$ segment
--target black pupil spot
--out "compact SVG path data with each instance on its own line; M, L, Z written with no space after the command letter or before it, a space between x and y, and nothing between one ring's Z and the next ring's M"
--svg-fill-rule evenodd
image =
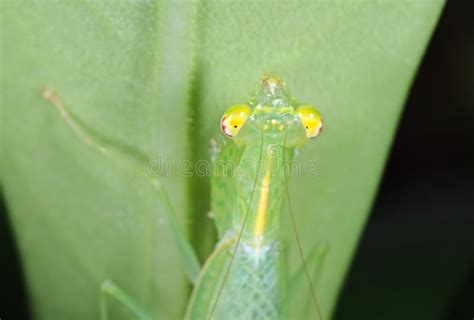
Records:
M237 128L239 126L235 125L234 124L234 128Z
M308 126L306 126L306 129L308 129Z

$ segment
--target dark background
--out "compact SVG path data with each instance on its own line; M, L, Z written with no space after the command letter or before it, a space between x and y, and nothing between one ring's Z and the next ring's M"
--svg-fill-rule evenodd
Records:
M435 319L472 319L474 315L474 168L474 12L468 1L449 1L446 7L421 65L409 96L391 152L387 166L375 204L344 286L335 315L335 319L402 319L406 320ZM6 206L2 196L0 205L0 318L5 319L24 319L29 317L22 273L11 230L8 223Z
M335 319L347 319L405 319L473 319L474 315L474 78L474 9L469 1L448 1L421 65L406 104L381 185L370 217L340 297Z

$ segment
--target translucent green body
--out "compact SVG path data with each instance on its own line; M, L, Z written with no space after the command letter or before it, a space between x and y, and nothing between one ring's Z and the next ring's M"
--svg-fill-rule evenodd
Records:
M253 108L253 112L237 136L222 150L216 162L212 186L213 214L219 234L220 242L203 267L188 308L186 318L191 319L275 319L284 317L285 307L286 279L279 224L282 200L285 196L285 177L284 162L292 157L295 147L304 143L307 139L302 125L294 109L294 102L284 84L276 78L270 77L263 79L249 103ZM223 277L232 261L227 278Z
M266 248L264 254L260 253L260 257L257 262L255 258L255 252L244 243L240 244L228 278L223 288L212 317L214 319L278 319L282 314L281 306L283 301L282 290L283 277L281 261L281 252L280 243L276 241ZM223 279L223 275L233 253L232 248L236 242L234 238L231 242L221 244L211 256L204 267L202 276L191 299L186 318L191 319L209 319L213 304L217 297L219 285Z
M214 319L276 319L281 312L285 279L278 224L281 200L284 196L284 183L282 175L274 174L268 191L270 200L267 209L269 226L261 237L257 238L252 231L259 205L259 195L264 187L261 182L270 161L275 168L281 167L283 154L279 151L275 157L264 151L259 162L259 153L262 146L254 145L234 151L240 160L235 172L239 176L232 179L227 176L221 176L222 172L217 172L212 182L212 196L227 202L214 212L221 240L203 268L189 305L187 317L191 319L205 319L209 318L213 303L218 298L213 315ZM218 295L225 271L228 267L247 211L249 216L230 271L219 297ZM229 150L223 150L221 160L226 160ZM274 145L271 150L283 150L282 146ZM227 149L232 149L236 146L231 146Z

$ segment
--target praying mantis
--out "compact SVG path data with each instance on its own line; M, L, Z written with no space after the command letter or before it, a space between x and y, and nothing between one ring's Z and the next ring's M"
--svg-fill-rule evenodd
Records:
M216 148L216 159L214 163L211 184L212 212L219 239L213 251L202 267L178 222L176 213L167 193L158 176L148 174L145 169L151 160L138 152L130 153L130 148L124 148L93 132L73 114L55 92L48 88L43 88L43 97L53 104L70 127L82 141L107 156L120 162L149 179L165 209L165 214L178 250L184 272L194 288L184 315L184 319L284 319L289 317L291 298L297 284L307 279L308 287L308 299L301 304L311 303L314 307L314 317L323 319L311 278L320 269L326 250L317 247L310 255L306 263L298 235L287 188L289 172L286 164L295 156L295 150L320 134L323 124L322 116L314 107L296 102L286 85L278 76L272 74L263 76L248 102L231 106L222 116L220 126L227 141L223 147ZM280 214L286 196L293 229L303 266L291 277L286 270L284 244L281 237ZM155 319L112 280L104 279L100 291L100 315L102 320L108 319L107 297L114 298L126 306L140 319Z

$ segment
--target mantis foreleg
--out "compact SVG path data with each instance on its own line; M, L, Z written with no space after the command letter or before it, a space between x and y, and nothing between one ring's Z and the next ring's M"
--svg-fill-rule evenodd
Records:
M164 212L172 231L173 238L177 244L180 258L186 275L193 284L199 275L200 265L193 249L185 237L185 235L177 219L176 212L170 201L168 194L159 181L158 177L149 175L146 170L147 166L151 163L151 159L147 156L131 146L127 146L103 137L89 128L71 113L67 107L54 91L48 88L44 88L42 92L44 98L52 103L56 108L69 126L84 143L91 146L98 151L120 162L143 175L150 181L156 191L159 198L165 208Z
M129 309L133 313L141 320L149 320L153 319L147 312L132 299L120 288L111 281L106 279L101 285L100 296L100 320L108 320L107 295L115 299Z

